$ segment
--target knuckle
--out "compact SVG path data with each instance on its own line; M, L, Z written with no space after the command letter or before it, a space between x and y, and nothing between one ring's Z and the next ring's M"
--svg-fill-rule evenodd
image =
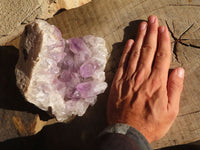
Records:
M146 78L148 78L151 72L151 67L150 69L149 64L145 64L147 65L144 65L145 75Z
M155 76L154 78L153 76L152 82L152 86L160 86L161 84L161 78L159 76Z
M152 96L152 92L149 90L145 90L143 94L144 94L145 98L148 100L150 100Z
M112 84L111 88L117 90L119 87L119 82L117 81L113 81Z
M122 68L124 66L124 62L120 62L122 63L119 63L118 68Z
M126 78L131 78L129 77L133 75L131 74L134 74L136 67L136 65L134 64L129 64L127 70L128 70L126 74L125 75Z
M140 73L141 75L139 76L142 76L143 80L146 80L149 76L151 72L151 69L148 63L141 63L138 70L140 70L138 74L138 77Z
M152 93L156 91L160 91L159 90L162 86L161 87L162 83L162 82L159 76L156 76L152 78L149 82L149 88L151 92Z
M154 69L157 73L159 75L163 73L161 71L163 67L162 64L161 66L158 60L155 61L157 61L154 65Z
M171 89L181 89L182 85L181 82L178 82L174 80L171 80L169 86Z
M170 112L170 117L171 119L175 119L177 117L179 110L178 108L176 109L172 109Z
M159 57L170 57L170 53L161 51L160 51L158 52L157 52L156 56Z
M156 48L152 47L152 45L148 44L144 44L143 48L141 49L144 51L155 51L153 50Z
M157 26L153 25L151 25L149 30L151 35L152 33L155 34L158 32Z
M140 55L140 54L139 50L135 50L135 52L134 50L132 54L133 56L134 57L139 57Z

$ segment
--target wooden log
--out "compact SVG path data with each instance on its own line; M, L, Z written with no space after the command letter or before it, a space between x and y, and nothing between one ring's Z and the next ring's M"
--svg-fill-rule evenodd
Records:
M143 0L145 1L137 0L95 0L88 4L79 8L63 12L48 20L48 22L57 26L61 31L64 37L64 38L79 37L87 34L91 34L102 37L106 40L107 45L110 55L106 69L106 79L110 86L123 49L124 43L130 38L134 39L137 32L137 28L141 20L146 20L148 16L152 14L157 15L161 24L167 25L171 33L171 38L173 55L171 68L182 66L186 69L186 73L183 92L180 103L180 112L174 124L165 137L156 142L152 143L152 148L158 148L188 143L200 140L200 114L199 116L200 108L200 103L199 99L200 93L199 89L200 81L200 66L199 59L200 61L199 40L200 32L199 27L200 13L199 9L200 3L198 0L194 0L190 1L186 0L181 1L177 0ZM99 97L99 101L94 108L89 110L82 120L73 123L74 128L79 127L83 124L87 124L80 129L84 132L84 139L91 139L93 136L98 134L106 125L106 119L105 111L109 88L104 94ZM70 131L68 134L72 134Z

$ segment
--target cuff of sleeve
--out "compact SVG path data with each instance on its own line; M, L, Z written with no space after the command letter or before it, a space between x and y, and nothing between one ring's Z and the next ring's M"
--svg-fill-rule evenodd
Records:
M130 126L126 124L118 123L107 127L104 131L100 133L100 136L104 135L108 133L117 133L125 135L129 137L135 141L141 149L142 150L152 150L150 145L144 136L136 129L131 126Z

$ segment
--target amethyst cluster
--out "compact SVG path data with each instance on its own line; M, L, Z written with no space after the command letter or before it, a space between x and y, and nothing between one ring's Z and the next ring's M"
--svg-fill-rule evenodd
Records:
M16 66L16 70L17 84L27 100L42 109L46 111L50 109L52 114L56 117L58 121L64 121L74 115L82 116L90 105L94 105L97 99L97 95L104 92L107 87L107 83L105 82L105 73L104 71L106 63L107 51L104 39L90 35L77 38L72 38L67 40L63 39L61 33L55 26L51 25L44 21L39 20L39 21L29 25L26 30L21 41L21 48L20 57ZM26 61L24 58L24 54L26 54Z

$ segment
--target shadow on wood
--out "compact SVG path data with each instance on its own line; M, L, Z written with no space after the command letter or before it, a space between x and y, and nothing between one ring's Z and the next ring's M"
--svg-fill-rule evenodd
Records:
M106 71L106 77L108 85L109 83L109 87L110 87L114 76L116 71L117 71L118 66L123 50L126 43L129 39L133 39L136 40L137 33L139 25L143 20L136 20L131 22L130 21L129 26L128 26L124 29L124 33L123 40L121 42L115 43L112 46L112 51L107 63L105 71Z
M0 108L11 110L24 111L35 114L39 114L41 119L43 120L47 120L50 119L49 115L45 112L39 109L33 105L27 102L21 94L17 86L16 85L15 71L15 66L17 62L18 58L18 49L12 46L2 46L4 47L0 47L0 66L1 70L0 77Z
M90 107L85 115L81 117L77 117L74 119L69 123L58 123L51 125L46 126L37 134L33 136L22 137L18 138L11 139L0 143L0 149L5 150L3 149L10 150L14 149L16 150L20 149L21 150L28 150L26 149L33 150L41 150L46 149L50 150L61 149L66 149L75 150L86 149L90 150L93 144L100 131L102 131L106 125L106 119L105 115L106 111L105 104L107 99L103 99L107 96L101 95L98 98L99 100L95 105L94 107Z

